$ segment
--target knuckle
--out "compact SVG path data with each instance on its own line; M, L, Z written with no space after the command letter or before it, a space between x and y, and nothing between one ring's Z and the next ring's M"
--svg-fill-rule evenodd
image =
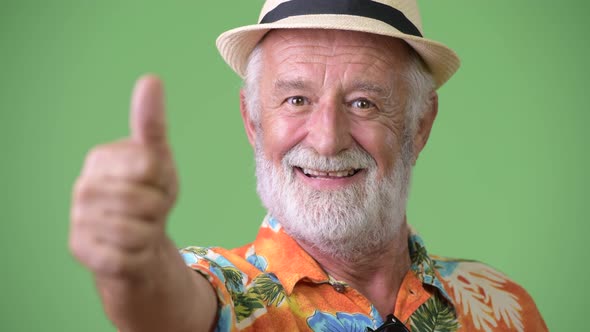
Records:
M81 201L83 201L87 199L92 196L93 188L87 180L81 177L76 180L76 181L73 188L73 195L72 193L74 204L75 204Z
M158 160L151 150L138 144L125 140L94 147L88 152L82 173L85 175L102 177L106 176L111 177L142 181L151 179L157 174L158 166Z
M72 230L72 231L76 230L80 228L84 222L85 212L84 214L84 209L79 205L73 205L70 211L70 220L71 222L70 226Z
M96 275L123 278L128 278L139 274L148 266L151 259L153 258L150 250L149 239L145 233L141 232L125 239L123 234L115 235L121 240L125 240L127 244L123 245L117 244L110 241L99 243L94 241L90 241L78 232L73 232L70 237L68 243L70 251L75 258L83 265ZM124 222L122 226L116 228L128 230ZM134 246L130 252L129 247L132 243Z
M88 259L88 253L89 251L87 247L89 246L89 241L84 241L84 240L79 232L73 231L70 236L68 243L69 249L72 255L79 261L85 265L87 265Z
M90 166L90 167L94 165L99 164L107 157L109 151L112 150L112 146L108 144L101 144L103 145L98 145L91 148L88 152L85 159L85 166Z

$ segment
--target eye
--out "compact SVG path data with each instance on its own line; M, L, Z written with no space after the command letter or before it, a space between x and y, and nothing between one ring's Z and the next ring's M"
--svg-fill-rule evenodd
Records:
M354 100L351 104L352 107L360 109L370 109L375 107L375 104L370 101L366 99L356 99L358 100Z
M289 105L296 106L302 106L306 105L307 101L307 100L305 97L301 96L294 96L286 99L286 101Z

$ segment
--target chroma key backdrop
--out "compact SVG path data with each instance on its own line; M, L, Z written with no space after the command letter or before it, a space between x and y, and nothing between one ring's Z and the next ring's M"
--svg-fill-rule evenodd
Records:
M79 173L85 154L92 146L128 135L128 103L134 81L145 72L158 73L165 81L170 139L181 177L180 197L168 223L168 232L179 247L190 245L236 247L252 241L265 213L256 195L252 151L246 139L239 114L239 80L218 55L214 42L220 32L256 21L261 1L152 1L9 0L0 2L0 215L0 331L116 331L104 314L90 274L71 257L67 245L71 188ZM585 303L589 293L588 237L590 228L586 213L590 196L589 109L588 103L589 5L582 1L515 0L461 1L420 1L426 36L451 46L463 60L461 69L440 91L440 111L428 144L416 165L407 219L420 232L432 254L481 260L508 274L531 293L551 331L581 331L587 329Z

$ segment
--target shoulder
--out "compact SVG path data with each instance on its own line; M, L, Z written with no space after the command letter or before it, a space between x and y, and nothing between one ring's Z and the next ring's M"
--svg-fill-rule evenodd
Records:
M202 247L189 247L179 250L186 264L192 269L201 274L211 283L217 294L218 303L217 324L216 331L239 330L250 327L272 308L276 308L287 303L284 288L274 274L263 272L266 265L264 258L255 254L251 245L229 250L217 247L206 248ZM265 324L262 320L259 324Z
M216 274L223 280L223 272L232 271L246 275L257 274L261 271L249 262L246 256L246 248L251 246L250 245L242 247L230 250L219 247L201 247L191 246L180 250L180 253L186 264L188 266L196 270L202 271L206 269Z
M523 287L503 273L488 265L477 261L446 258L437 256L431 256L438 275L449 298L454 305L463 328L468 331L547 331L547 328L532 298Z

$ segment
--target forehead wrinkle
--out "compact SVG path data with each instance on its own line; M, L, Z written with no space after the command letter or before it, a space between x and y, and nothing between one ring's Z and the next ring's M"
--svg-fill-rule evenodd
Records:
M409 55L409 47L407 44L400 41L402 47L398 47L396 44L396 39L387 39L384 44L374 45L374 42L368 41L363 44L360 48L375 51L373 52L365 52L361 53L357 52L353 50L359 50L359 45L348 44L342 45L343 48L351 48L353 51L340 54L347 54L357 56L361 54L370 56L376 59L372 64L376 65L380 62L385 65L386 68L399 68L408 63Z
M328 55L328 52L320 52L316 52L325 49L323 50L328 51L333 48L332 47L320 45L303 45L303 46L296 43L287 43L286 45L277 47L276 43L275 42L275 46L271 47L275 50L279 51L279 53L285 52L295 48L298 52L299 51L303 49L312 49L311 52L309 51L306 53L316 55L316 56L320 55L324 56ZM315 52L320 53L318 54L314 54Z
M280 65L290 62L293 64L304 64L331 65L327 59L331 59L348 56L352 57L369 56L374 58L374 61L371 61L370 65L379 67L376 69L380 71L402 66L403 60L398 57L385 54L384 53L382 48L376 47L362 46L376 51L374 52L363 52L361 53L352 51L348 52L336 52L336 47L316 45L312 46L303 46L290 44L280 48L278 54L285 53L290 49L295 49L300 52L302 48L312 48L312 51L304 53L298 52L294 52L297 54L280 57L277 62ZM366 61L364 62L356 61L348 61L349 64L367 65ZM359 48L349 44L348 48L357 49ZM320 51L320 52L315 52L313 50ZM327 52L322 52L322 50Z
M340 45L340 47L345 48L350 48L354 49L360 47L377 51L377 53L388 52L393 51L393 44L389 42L381 43L380 42L378 46L376 45L372 45L375 43L370 43L368 42L361 45L348 44ZM405 47L401 49L404 51L402 52L393 52L395 53L406 54L407 52L407 48Z
M273 85L274 89L282 91L295 90L304 90L309 87L309 83L302 79L301 78L289 79L288 79L279 78L274 81Z
M355 33L349 32L344 38L342 33L336 34L330 34L325 43L312 45L303 45L310 47L334 51L339 48L347 48L358 49L359 47L376 50L376 53L384 53L382 52L394 53L396 58L407 56L409 53L409 45L402 40L391 37L367 34L361 32ZM286 49L293 47L299 47L300 41L306 44L306 38L301 36L308 36L311 32L307 29L280 29L276 30L271 30L265 37L262 42L268 44L269 37L273 36L279 39L272 42L275 48L281 44L288 44L281 48ZM328 32L342 32L337 30L326 30L320 29L319 33ZM359 43L350 43L354 40ZM321 34L321 36L326 36L326 34ZM360 35L362 39L358 38Z
M280 64L288 63L300 65L324 65L328 67L341 65L342 64L350 65L369 66L366 68L375 68L378 72L382 72L391 70L397 72L401 69L402 65L393 63L387 58L375 55L373 55L374 60L369 62L365 59L364 61L353 59L347 59L341 62L337 61L338 57L360 57L359 53L344 53L336 56L312 54L295 55L284 59L280 61Z
M274 35L278 37L271 42L271 38L265 38L264 48L273 54L275 64L279 65L281 72L273 75L283 76L287 79L301 77L300 66L320 66L323 67L313 81L302 82L287 85L281 84L276 85L277 88L292 88L296 89L311 88L311 84L318 83L324 85L337 83L328 73L333 66L343 65L349 68L341 71L340 78L350 77L352 82L355 78L372 77L383 77L383 72L387 74L384 82L374 82L382 85L385 89L381 92L367 87L360 89L366 91L373 90L373 93L385 96L394 94L394 90L399 72L403 69L409 54L409 46L402 41L391 38L362 35L363 39L354 37L361 34L352 35L351 39L348 35L339 34L333 35L322 34L322 43L308 42L316 39L314 34L310 36L308 31L299 32L276 30L267 36ZM361 66L350 70L350 66ZM341 85L348 80L344 79L340 84ZM303 69L306 73L309 69ZM363 84L357 84L360 88Z
M382 59L387 62L387 60L391 59L395 59L400 61L404 61L408 57L409 53L409 47L407 44L403 43L402 47L398 47L394 42L394 40L388 40L383 43L374 44L377 41L367 41L361 45L350 44L336 45L332 48L352 49L353 51L347 53L358 55L359 53L354 51L361 49L372 50L369 55L371 55Z
M392 80L388 80L385 82L376 82L368 80L353 78L352 83L347 85L349 86L347 90L367 92L384 99L392 96L393 92ZM309 80L299 77L290 78L288 77L279 77L273 81L273 88L278 91L303 90L310 90L313 83ZM300 62L304 64L313 64L326 65L324 62ZM351 72L345 69L344 73L350 73ZM347 66L353 65L357 63L349 63ZM336 64L329 64L326 66L333 66ZM360 65L365 65L365 63L358 63ZM344 77L344 81L348 80ZM345 74L346 77L350 75ZM324 82L325 85L328 82Z
M352 83L351 88L355 91L360 91L364 92L373 93L377 95L385 95L389 93L388 91L391 91L391 88L387 87L386 89L379 84L367 81L357 80Z
M311 60L320 58L324 60L327 59L337 59L340 57L352 57L352 61L347 59L346 63L357 64L368 64L368 61L363 62L354 59L364 56L368 55L375 59L369 63L374 64L380 62L389 66L394 67L394 63L390 61L392 58L388 57L375 54L364 54L356 52L345 52L347 53L330 54L326 54L306 53L287 56L287 57L281 60L281 63L285 62L294 57L296 58L295 63L316 63L320 61L316 60ZM329 61L324 61L321 63L330 64Z
M327 67L331 67L340 66L344 64L342 63L326 63L325 61L317 60L298 60L291 63L289 64L294 65L318 65ZM349 66L356 65L363 66L367 66L368 68L375 67L377 66L374 63L368 64L364 62L350 62L346 61L345 65ZM381 69L382 68L377 68L376 70L380 72L385 70L385 68ZM391 67L386 67L386 68L390 68Z

